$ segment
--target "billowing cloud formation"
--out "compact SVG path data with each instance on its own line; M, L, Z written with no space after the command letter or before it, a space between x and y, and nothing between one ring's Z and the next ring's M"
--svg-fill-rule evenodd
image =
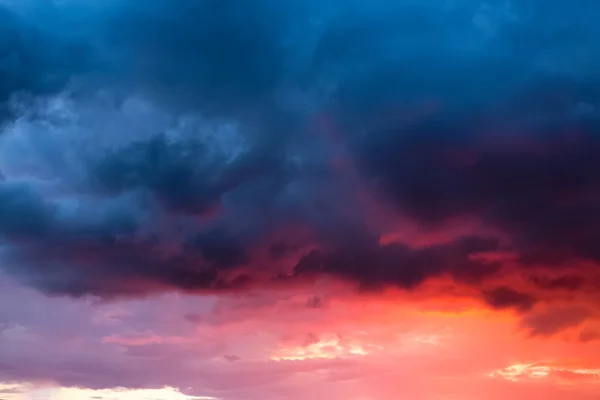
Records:
M125 1L96 4L75 0L54 6L27 4L3 10L1 100L6 110L0 144L0 234L3 239L3 268L26 283L52 294L115 296L166 290L237 290L250 286L287 284L326 274L349 280L369 290L389 285L413 289L430 278L444 276L475 288L492 307L530 310L538 300L533 294L488 280L503 273L524 273L535 290L574 290L593 285L600 256L600 169L598 47L598 26L592 18L598 6L589 1L575 10L560 1L482 4L477 1L364 2L310 1ZM410 225L437 237L427 243L385 239ZM442 234L448 226L474 220L478 228L459 234ZM553 276L537 277L540 268Z

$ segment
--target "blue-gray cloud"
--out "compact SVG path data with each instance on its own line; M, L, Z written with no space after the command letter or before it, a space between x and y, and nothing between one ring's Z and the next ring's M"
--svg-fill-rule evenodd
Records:
M178 0L88 2L73 0L56 5L35 0L3 9L0 18L0 99L4 127L0 139L0 231L5 269L22 280L50 293L111 296L174 288L191 290L233 288L317 273L335 274L371 286L393 284L411 289L431 276L446 275L476 285L503 267L473 255L493 251L516 252L518 266L560 266L580 259L598 263L600 156L598 101L600 97L598 24L592 18L599 5L585 1L576 9L560 1L537 2L421 1L382 2L211 0L193 2ZM379 244L387 223L373 220L374 201L405 215L428 230L458 218L476 218L489 227L509 233L509 242L471 235L416 249L409 243ZM487 291L482 294L492 305L503 307L502 292Z

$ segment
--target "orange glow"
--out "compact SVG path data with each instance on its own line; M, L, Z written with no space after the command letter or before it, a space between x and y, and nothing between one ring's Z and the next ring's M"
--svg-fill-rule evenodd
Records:
M600 385L600 369L589 369L563 366L557 365L551 366L544 363L533 363L531 364L517 364L511 365L501 370L495 371L489 375L493 377L500 377L515 382L532 379L552 379L556 382L562 384L568 384L581 383L582 379Z
M278 354L271 358L276 361L300 361L314 359L328 359L343 358L367 356L371 351L382 348L373 344L359 343L356 341L346 342L340 337L333 335L328 335L319 339L315 338L314 342L301 346L282 348Z
M417 292L388 291L358 294L340 285L334 296L323 296L305 286L280 292L261 292L246 296L216 296L201 310L206 299L174 295L155 300L142 300L131 305L127 303L99 305L83 317L104 331L102 336L70 343L82 350L93 349L92 355L108 354L113 367L144 368L157 376L170 378L165 385L183 389L158 398L187 398L186 387L198 385L193 394L225 400L260 400L264 393L277 393L265 398L355 400L398 400L400 395L409 400L490 400L515 399L593 400L600 389L600 347L595 340L579 340L580 332L595 331L598 325L594 305L581 302L576 298L556 304L540 304L528 313L494 310L472 296L456 296L455 288L442 279L428 282ZM530 335L526 323L558 323L552 318L569 316L569 307L591 307L589 319L575 325L568 325L550 335ZM12 328L0 333L7 345L29 348L44 337L25 329ZM43 400L90 399L101 392L84 392L64 387ZM0 385L0 397L12 400L28 398L9 393L14 387ZM52 351L53 346L36 348L36 354ZM124 323L130 320L142 325L136 330ZM178 386L182 376L186 377L185 384ZM337 282L328 282L329 287L337 287ZM544 318L530 318L540 312ZM198 315L190 315L190 310L197 310ZM63 300L51 300L50 305Z

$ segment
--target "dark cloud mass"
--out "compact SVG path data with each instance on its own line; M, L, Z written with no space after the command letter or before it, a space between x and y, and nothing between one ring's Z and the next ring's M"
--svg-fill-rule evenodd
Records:
M477 288L492 307L530 310L539 299L507 286L494 287L488 280L504 271L543 273L527 280L535 289L576 291L597 273L600 256L600 31L594 17L600 9L596 2L584 1L575 8L561 1L538 2L523 0L485 3L472 0L383 1L135 0L96 2L72 0L56 4L39 0L4 6L0 11L0 106L3 122L0 137L0 225L2 268L22 281L51 294L112 296L137 295L160 290L239 290L249 286L286 283L313 276L334 275L371 290L391 285L412 290L432 277L446 277ZM406 229L398 217L426 232L437 232L458 221L480 221L481 229L425 244L409 240L385 241L385 236ZM510 263L492 255L514 254ZM542 334L558 325L533 329Z
M505 286L501 286L488 291L484 292L484 299L491 307L499 309L506 309L513 308L522 311L528 311L534 306L537 301L537 299L528 294L517 291Z

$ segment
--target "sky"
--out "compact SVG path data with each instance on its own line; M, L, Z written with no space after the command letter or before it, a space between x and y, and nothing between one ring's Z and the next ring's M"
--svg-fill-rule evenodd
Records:
M597 398L600 387L600 33L598 1L526 0L369 0L0 0L0 400L427 400L585 400Z

